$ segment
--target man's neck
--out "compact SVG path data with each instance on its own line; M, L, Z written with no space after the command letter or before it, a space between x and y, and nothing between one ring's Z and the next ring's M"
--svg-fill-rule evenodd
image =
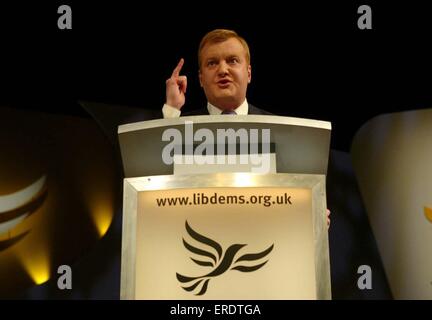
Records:
M248 108L249 110L247 99L245 99L244 102L237 107L233 109L239 115L247 115L248 113ZM209 102L208 101L207 108L210 115L219 115L222 113L223 109L221 109L214 105Z

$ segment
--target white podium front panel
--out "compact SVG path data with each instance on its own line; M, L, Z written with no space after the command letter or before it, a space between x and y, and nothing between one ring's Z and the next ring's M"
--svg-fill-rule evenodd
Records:
M330 298L330 287L327 232L326 228L324 176L278 174L268 175L257 175L246 173L225 173L219 174L144 177L125 180L125 204L124 221L122 267L122 298L133 299L315 299Z

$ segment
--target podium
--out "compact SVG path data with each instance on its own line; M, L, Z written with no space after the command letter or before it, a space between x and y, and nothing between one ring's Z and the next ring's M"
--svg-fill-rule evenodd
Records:
M329 122L287 117L258 115L238 116L196 116L138 122L120 126L118 132L125 176L124 182L121 281L121 299L157 299L172 300L191 299L230 300L331 299L329 251L326 218L326 199L325 180L329 153L331 126Z

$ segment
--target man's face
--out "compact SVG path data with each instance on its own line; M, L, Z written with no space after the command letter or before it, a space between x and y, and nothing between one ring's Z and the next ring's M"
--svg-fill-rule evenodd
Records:
M231 38L223 42L205 45L201 52L201 63L199 75L200 84L203 88L208 101L215 106L223 110L231 110L237 108L245 100L247 87L251 80L251 66L246 60L246 51L240 42L235 38Z

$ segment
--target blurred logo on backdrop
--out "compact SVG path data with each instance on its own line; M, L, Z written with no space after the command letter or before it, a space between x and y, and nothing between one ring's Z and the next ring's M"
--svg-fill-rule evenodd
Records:
M360 189L394 298L399 299L432 299L431 281L432 257L430 253L432 249L432 210L429 205L432 201L432 172L431 168L432 158L432 140L430 139L432 123L432 109L419 110L381 115L370 120L359 130L354 139L351 152L354 168L358 178Z
M11 194L0 196L0 235L9 235L11 231L25 219L35 212L42 205L47 193L46 182L46 177L45 175L25 188ZM26 236L31 231L29 230L12 237L8 236L6 240L0 241L0 252L15 244L17 242Z
M424 213L427 220L432 223L432 209L428 207L424 207Z
M89 119L0 107L0 143L1 147L0 168L0 262L0 297L11 297L32 286L44 283L55 273L59 265L71 264L82 256L100 239L107 233L113 219L118 195L117 189L119 174L112 147L95 123Z

